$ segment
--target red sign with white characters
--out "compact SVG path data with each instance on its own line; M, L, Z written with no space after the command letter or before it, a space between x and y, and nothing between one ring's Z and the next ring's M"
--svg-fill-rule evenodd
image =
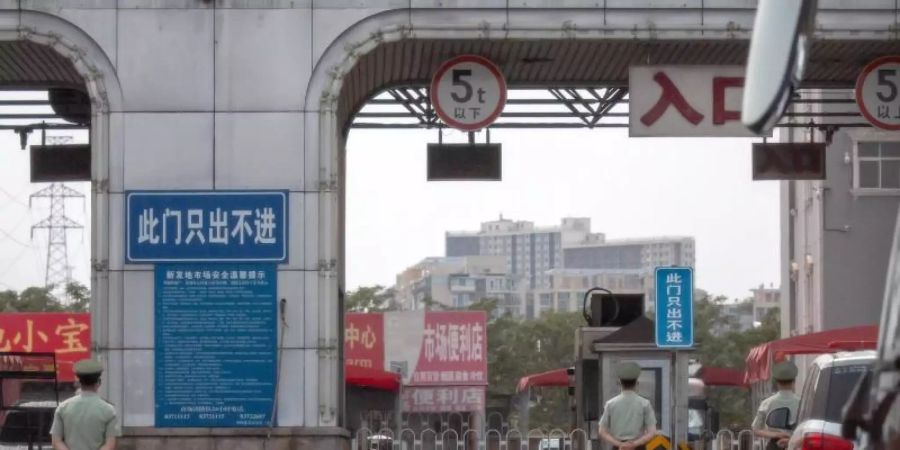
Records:
M74 362L90 357L90 316L86 313L2 313L0 317L0 352L51 353L56 354L57 374L59 381L70 382L75 380L73 368ZM52 360L37 358L23 358L14 364L22 364L21 370L52 371Z
M629 135L633 137L705 137L740 137L753 135L740 121L740 116L745 69L739 66L634 66L629 69Z
M427 312L425 318L422 345L415 370L408 384L412 386L439 385L487 385L487 347L486 314L482 312L465 312Z
M370 313L346 313L345 318L344 345L345 361L346 365L362 367L373 369L384 370L384 322L382 314Z
M485 386L451 386L449 387L412 387L404 389L401 395L402 411L406 413L458 412L483 411L485 406Z

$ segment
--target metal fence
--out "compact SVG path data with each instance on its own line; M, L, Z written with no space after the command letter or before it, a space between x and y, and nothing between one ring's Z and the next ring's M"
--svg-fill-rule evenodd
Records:
M766 446L766 440L758 438L754 436L752 430L742 430L738 432L734 432L730 430L720 430L717 434L716 438L713 442L713 450L764 450Z
M504 433L499 430L489 429L484 431L470 430L460 433L452 429L439 432L432 429L415 430L407 428L398 432L388 429L376 430L362 429L357 431L352 439L352 450L586 450L590 448L587 433L579 429L569 432L561 430L534 430L524 433L517 430L510 430Z
M580 429L571 431L555 430L534 430L523 432L514 429L508 430L489 429L482 431L471 429L460 432L451 429L439 431L429 428L418 430L405 428L399 431L388 429L375 430L369 429L360 429L353 436L351 450L587 450L591 448L588 433ZM750 429L737 432L729 430L720 430L711 442L693 442L688 446L694 450L765 450L766 441L755 437Z

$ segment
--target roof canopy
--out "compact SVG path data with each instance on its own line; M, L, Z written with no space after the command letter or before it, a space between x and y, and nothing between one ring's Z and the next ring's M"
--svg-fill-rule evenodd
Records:
M523 377L518 382L516 392L520 393L527 390L532 387L552 386L553 387L567 387L569 384L569 379L566 368L561 368L548 371Z
M385 371L383 370L346 365L345 372L346 384L358 387L390 391L399 391L401 381L401 377L399 373Z
M869 325L830 330L787 338L766 343L751 349L746 359L746 368L745 380L747 384L768 380L771 371L770 367L772 363L782 361L789 355L834 353L840 351L875 349L877 345L878 325Z
M745 373L736 369L716 367L703 366L698 375L706 386L721 386L744 387L746 386L744 382L745 377Z

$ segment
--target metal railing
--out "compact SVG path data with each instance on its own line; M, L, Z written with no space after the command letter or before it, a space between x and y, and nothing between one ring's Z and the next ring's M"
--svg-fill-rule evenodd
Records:
M713 443L713 450L763 450L767 447L765 439L761 439L754 436L752 430L742 430L736 433L728 429L717 432L716 438Z
M398 432L388 429L377 430L359 429L352 438L351 450L586 450L590 448L587 432L577 429L570 432L557 429L548 431L542 430L534 430L523 432L514 429L504 433L499 430L491 429L480 431L471 429L461 433L451 429L439 432L432 429L414 430L406 427Z

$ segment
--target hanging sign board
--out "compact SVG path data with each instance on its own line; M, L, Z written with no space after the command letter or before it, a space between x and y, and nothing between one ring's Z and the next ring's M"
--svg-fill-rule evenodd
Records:
M91 181L91 149L90 144L65 144L63 145L31 145L30 152L31 183L45 182Z
M753 180L824 180L826 175L825 154L826 145L822 143L753 143L752 148L752 170Z
M855 90L856 101L862 115L874 126L886 130L900 130L900 56L884 56L873 61L866 66L857 78Z
M430 87L430 97L436 113L441 120L449 126L464 131L477 131L490 125L498 118L504 107L507 96L507 88L504 76L498 67L488 59L477 55L461 55L444 62L433 76Z
M740 121L745 69L740 66L632 66L629 70L629 137L740 137L755 136Z
M501 144L439 144L429 143L427 149L427 181L502 181L502 161Z

